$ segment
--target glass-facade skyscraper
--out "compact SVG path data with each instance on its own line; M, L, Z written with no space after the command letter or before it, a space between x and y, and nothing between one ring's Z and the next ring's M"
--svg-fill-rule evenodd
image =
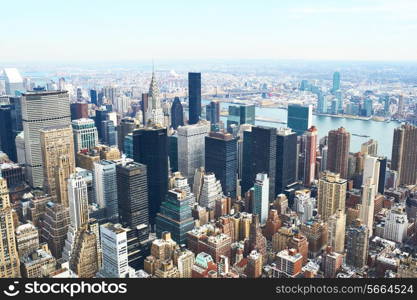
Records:
M312 106L310 105L306 106L296 105L288 105L287 126L297 133L297 135L301 135L306 131L312 126Z
M190 73L192 72L188 73L188 81L189 103L189 123L190 125L195 124L199 121L201 114L201 73Z
M214 132L210 132L210 135L205 137L205 168L207 172L213 172L218 180L219 179L221 183L224 195L235 198L236 194L237 161L237 139L228 133Z
M278 194L283 193L287 186L297 181L297 137L295 133L291 129L285 128L280 128L277 133L276 154L276 170L275 193Z
M230 131L230 126L234 124L238 126L242 124L249 124L254 125L255 123L255 105L241 105L239 106L231 105L228 107L228 111L227 126L229 133Z
M183 126L184 124L183 106L182 105L179 98L177 97L176 96L171 107L171 126L176 130L179 126Z

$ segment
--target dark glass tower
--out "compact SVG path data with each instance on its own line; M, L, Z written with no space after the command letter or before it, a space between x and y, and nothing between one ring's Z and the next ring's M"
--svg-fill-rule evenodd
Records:
M0 142L1 150L7 154L10 160L17 162L16 146L15 141L16 134L13 127L12 114L12 109L10 105L2 105L0 108Z
M157 237L161 237L163 232L167 231L171 233L173 239L179 244L186 244L187 232L192 230L194 227L194 220L192 216L192 212L191 205L195 200L193 195L181 190L176 189L168 191L166 201L162 203L160 210L156 218L156 231Z
M150 215L150 223L155 224L155 218L161 204L165 199L168 187L168 148L167 129L159 127L149 127L133 131L133 156L135 161L147 165L148 189L148 195Z
M169 157L170 167L173 173L178 171L178 138L176 135L172 135L168 137L168 145Z
M276 152L276 173L275 190L276 194L283 193L287 186L296 182L297 180L297 135L290 129L286 128L282 128L278 130L277 137Z
M110 146L114 146L117 145L117 132L114 124L112 120L106 120L101 122L101 128L103 136L102 140L103 144Z
M116 166L117 182L118 205L120 222L124 227L128 227L133 229L142 228L139 232L139 241L145 241L148 237L149 213L148 204L149 206L148 195L147 170L145 165L134 162L128 162Z
M210 124L219 124L220 120L220 105L219 101L211 101L206 107L206 119L212 123Z
M201 114L201 73L188 73L189 103L189 124L195 124L199 121Z
M228 108L228 113L227 124L228 132L230 127L230 126L234 124L238 126L242 124L249 124L254 125L255 123L255 105L244 105L238 106L230 105Z
M95 113L95 119L94 117L95 123L95 127L96 127L98 132L98 136L99 140L102 140L104 137L103 138L102 122L103 121L107 120L108 111L106 110L96 110Z
M385 157L379 157L378 160L380 164L379 176L378 189L378 193L382 194L382 195L384 194L385 184L386 173L387 163L387 158Z
M183 126L184 125L183 107L178 97L175 97L171 109L171 126L176 130L179 126Z
M251 132L244 132L243 160L242 183L242 193L246 193L253 185L255 181L256 174L261 173L267 173L270 180L269 191L269 201L273 201L276 195L275 190L276 167L277 139L277 132L276 128L261 126L253 126Z
M312 117L312 107L310 106L292 105L288 105L287 126L293 130L294 130L297 135L301 135L311 127Z
M211 132L210 135L205 137L205 168L207 172L212 172L215 174L216 178L220 180L224 195L232 197L236 197L236 188L237 166L237 139L228 133L215 132Z
M99 106L98 103L98 95L97 90L92 89L91 91L90 89L90 99L91 103L96 104L94 105Z

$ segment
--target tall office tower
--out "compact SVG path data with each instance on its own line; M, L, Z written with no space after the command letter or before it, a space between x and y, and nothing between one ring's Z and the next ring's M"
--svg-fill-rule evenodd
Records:
M72 103L70 104L71 120L73 120L87 118L89 117L88 110L88 105L87 103L75 102L77 103Z
M401 116L403 114L404 110L404 100L403 95L399 95L398 98L398 106L397 113Z
M121 118L119 126L117 128L118 137L117 139L119 151L125 152L124 146L124 142L127 135L133 132L134 130L137 126L136 122L134 118L127 117L122 119Z
M369 234L368 230L366 225L361 224L360 220L355 220L353 224L347 228L346 235L346 264L357 268L361 268L367 265L368 244Z
M192 216L191 204L195 202L194 195L185 190L177 189L172 190L169 190L165 202L163 202L160 208L160 212L157 214L156 221L156 233L158 238L161 238L163 232L170 232L172 235L172 239L179 244L186 244L186 234L194 228L194 220Z
M231 125L237 125L238 127L243 124L246 124L255 125L255 105L242 105L238 106L230 105L228 108L227 128L229 132Z
M89 93L90 93L90 101L91 103L96 105L97 106L101 105L100 104L98 101L98 95L97 90L93 89L91 89Z
M263 173L258 173L256 177L255 183L253 188L254 194L254 202L253 209L252 213L258 215L261 226L265 225L267 220L268 215L269 203L269 185L270 183L267 174Z
M106 120L101 122L102 134L102 140L101 140L104 145L112 146L116 146L117 144L117 133L115 125L113 121L111 120Z
M334 93L339 90L340 90L341 85L340 82L340 73L338 72L334 72L333 77L333 83L332 92Z
M398 172L399 179L398 184L401 185L412 185L416 184L417 180L417 171L416 173L417 165L417 127L409 124L403 124L398 128L394 129L393 146L392 150L391 169Z
M291 129L287 128L280 128L277 130L276 143L276 164L275 187L275 194L279 194L283 193L287 186L296 182L297 180L297 136Z
M143 129L135 130L133 134L134 152L134 160L142 164L146 165L147 169L148 185L149 217L150 224L153 224L157 213L161 204L165 199L168 187L168 153L167 132L167 128L149 127Z
M361 153L364 155L377 156L378 154L378 142L375 140L371 139L361 145Z
M327 107L327 97L322 94L324 93L320 92L317 95L317 109L318 113L324 114L327 113L328 108Z
M111 223L107 223L100 226L100 234L101 246L103 254L102 256L103 258L102 268L97 275L97 277L106 278L122 278L126 277L129 273L128 259L127 244L127 234L126 230L122 228L120 224L115 225Z
M64 245L70 223L69 208L57 203L52 202L48 202L46 205L45 212L42 224L41 239L43 242L47 242L53 256L58 259L61 258Z
M318 211L323 221L327 221L328 218L339 210L345 211L345 207L347 184L347 180L340 178L339 174L332 173L328 171L325 171L319 180L317 202L318 200Z
M98 270L98 253L99 249L95 233L89 230L88 197L86 180L77 174L73 174L68 180L68 188L70 211L70 225L62 255L64 260L69 262L70 269L76 273L79 278L89 278L94 277Z
M327 221L328 225L328 246L331 246L334 251L338 253L344 253L345 245L345 237L346 215L344 210L339 209L336 213L330 216Z
M148 93L142 93L141 100L141 108L143 119L142 123L145 125L146 125L146 113L148 109L149 103L149 97Z
M310 128L312 127L312 105L305 106L290 104L288 106L287 124L288 128L291 128L297 135L301 135Z
M380 167L379 162L377 157L366 156L364 166L362 188L362 200L360 208L360 215L361 221L368 227L369 236L372 236L373 232L374 215L375 199L378 189Z
M122 162L122 164L116 166L117 178L117 189L119 209L119 217L123 226L132 228L132 229L141 227L140 234L140 240L143 241L147 239L149 234L148 228L149 220L148 182L147 169L145 165L134 162Z
M109 111L104 107L99 107L95 112L95 118L94 118L96 129L97 127L99 141L103 140L104 136L103 137L103 132L102 121L104 121L108 119L108 117Z
M196 124L200 120L201 112L201 73L190 73L192 72L188 73L188 83L189 105L189 124L191 125Z
M0 176L0 218L1 222L0 231L1 240L0 247L0 278L15 278L20 277L20 264L19 257L16 245L16 241L15 237L13 217L12 209L10 205L9 192L6 180Z
M155 73L153 71L150 86L148 96L148 105L147 109L145 113L145 124L150 126L154 125L163 127L165 123L164 119L164 115L159 97L159 91L155 77Z
M385 183L387 167L387 157L378 157L379 165L379 177L378 188L377 192L382 195L384 195L385 187Z
M205 170L208 172L212 172L215 174L216 178L220 180L225 195L234 198L236 197L237 163L237 139L228 133L216 132L210 132L209 136L205 136Z
M42 156L43 168L44 190L49 194L57 197L58 202L68 207L68 195L66 182L69 177L75 170L75 161L73 135L71 126L57 126L40 129L40 137Z
M237 136L238 140L237 141L237 146L238 166L238 174L239 182L241 178L242 179L243 167L244 159L243 161L243 156L244 150L243 152L244 144L244 132L247 131L251 131L252 127L252 125L248 124L244 124L240 126Z
M184 126L184 116L183 107L179 98L177 97L176 96L171 107L171 127L175 129L175 130L180 126Z
M168 142L169 162L169 166L172 172L177 172L178 170L178 136L175 134L173 135L168 136Z
M214 210L216 201L217 201L223 197L222 189L220 181L216 180L215 173L205 173L202 180L201 189L198 193L198 198L199 204L203 207L209 208Z
M253 185L255 181L256 174L261 173L266 173L268 176L270 181L269 192L269 201L272 202L275 198L276 194L275 190L276 184L276 172L277 164L276 166L277 144L277 128L258 126L253 126L251 132L247 131L244 132L243 158L242 179L242 194L246 193Z
M10 105L0 105L0 129L1 127L0 136L0 148L3 152L7 154L10 160L17 163L17 154L15 141L16 133L13 129L12 110Z
M42 187L44 181L42 163L42 155L40 141L40 129L48 127L59 126L70 126L71 119L70 116L70 108L68 94L66 91L32 91L23 94L22 99L22 116L24 133L27 179L29 183L32 187Z
M88 198L87 185L86 180L79 176L75 173L70 176L68 180L68 189L70 214L70 218L71 226L76 230L86 226L88 223L89 218L88 209Z
M309 186L311 185L315 178L316 170L317 148L317 142L318 136L317 129L314 125L307 130L302 137L303 143L302 142L303 148L302 150L303 168L302 172L303 176L303 181L304 185Z
M401 244L407 237L407 231L409 224L407 216L404 207L400 206L396 206L389 211L385 219L385 223L384 227L383 238L396 242Z
M116 163L112 161L102 160L94 164L94 172L93 177L95 197L96 202L99 208L104 210L105 217L109 220L118 220L118 209L117 186Z
M244 248L246 253L249 254L251 251L256 250L259 252L262 257L262 265L266 264L267 252L266 248L267 244L266 238L263 236L259 221L259 219L257 215L252 215L252 221L250 225L249 234L249 238L245 240L245 246Z
M348 161L350 145L350 133L344 128L342 127L336 130L331 130L328 135L328 141L327 164L327 169L335 173L339 173L342 178L347 178L348 166Z
M96 147L98 143L98 133L95 124L94 120L85 118L83 119L72 120L72 126L74 137L74 144L75 152L78 153L79 151L87 149L89 151Z
M3 71L5 79L5 82L6 94L11 96L15 96L25 91L24 85L23 83L23 79L19 71L15 68L5 68Z
M211 124L219 124L220 120L220 102L217 100L212 100L206 107L206 118L208 122L209 120Z
M177 132L178 138L178 168L182 175L187 178L189 182L192 182L195 170L205 165L205 136L207 136L210 130L210 124L206 121L202 120L200 122L185 126L179 127Z

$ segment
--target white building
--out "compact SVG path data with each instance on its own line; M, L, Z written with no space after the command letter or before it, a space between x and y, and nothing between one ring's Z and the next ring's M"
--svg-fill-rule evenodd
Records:
M108 278L123 278L129 274L130 270L128 263L127 235L126 230L122 228L120 224L107 223L100 226L101 243L102 251L102 268L97 275L97 277Z
M116 165L114 161L103 160L99 162L94 164L94 170L93 181L95 200L99 208L104 210L106 217L112 219L116 219L118 216L118 209L117 188Z
M23 79L19 71L15 68L5 68L3 71L3 76L5 80L5 84L6 94L11 96L15 96L20 93L25 91L23 81Z
M295 210L298 216L301 223L304 224L308 221L312 219L314 210L316 207L316 199L311 197L310 192L309 190L300 190L302 191L297 191L295 197L294 201Z
M205 136L207 136L210 130L210 123L203 120L196 124L184 126L178 128L177 132L178 136L178 168L182 175L187 178L189 182L193 182L193 178L195 173L195 170L201 167L205 166Z
M265 225L268 217L269 203L269 179L267 173L260 173L256 175L255 183L253 188L254 192L254 196L253 203L254 201L253 209L253 213L259 215L260 225Z
M384 238L398 243L402 243L407 236L408 220L407 215L403 207L395 207L389 211L386 217L385 222L383 237Z
M220 180L216 180L215 174L211 173L206 173L203 178L203 182L199 199L199 203L202 207L211 208L213 209L215 206L216 200L221 199L223 196L222 188L221 185Z

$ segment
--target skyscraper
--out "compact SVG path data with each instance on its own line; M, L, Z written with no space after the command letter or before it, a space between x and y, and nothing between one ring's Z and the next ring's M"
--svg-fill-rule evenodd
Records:
M207 172L213 172L222 184L223 192L226 196L236 197L237 162L237 139L228 133L214 132L210 132L209 136L205 136L205 168Z
M24 133L27 179L32 187L41 187L44 181L43 177L42 158L40 139L40 129L55 126L70 126L71 119L70 116L70 108L68 94L66 91L31 91L23 94L22 99L22 116Z
M334 251L338 253L344 253L345 243L345 236L346 216L345 211L339 208L336 213L330 216L327 221L328 225L328 246L331 246Z
M268 217L269 203L269 185L270 183L267 174L263 173L256 174L256 180L253 189L253 195L254 199L253 200L254 204L253 205L253 209L252 213L258 215L261 226L265 225Z
M21 76L19 71L15 68L4 68L6 94L12 96L16 96L21 93L25 91L22 76Z
M323 221L327 221L328 218L339 210L345 211L346 192L347 186L347 180L340 178L339 174L332 173L327 171L322 173L322 176L319 180L317 202L318 200L318 211Z
M88 105L87 103L77 102L76 103L72 103L70 104L71 120L81 119L83 118L87 118L89 117L88 110Z
M117 132L118 136L117 141L119 150L123 152L126 152L124 148L124 143L125 139L128 134L132 133L137 126L136 121L134 118L126 117L122 119L121 118L119 126L117 128Z
M70 218L71 224L76 230L87 225L89 220L88 207L88 199L87 184L85 180L80 176L75 173L70 176L68 180L68 193L70 213Z
M45 191L49 194L57 197L58 202L68 207L68 203L67 180L75 170L75 158L74 149L73 134L71 126L66 125L64 126L59 126L44 128L40 130L40 138L42 154L44 187Z
M380 168L379 175L378 190L377 190L379 194L383 195L385 190L385 183L387 167L387 158L385 157L378 157L379 165L379 170Z
M11 105L1 105L0 108L0 149L7 154L10 160L17 162L17 156L15 140L16 136L16 133L13 127L12 113L12 109Z
M344 128L342 127L336 130L331 130L328 135L328 141L327 164L327 169L335 173L339 173L341 177L346 179L348 174L348 161L350 145L350 133Z
M171 126L176 130L179 126L183 126L184 124L184 116L183 107L179 98L177 97L176 96L171 107Z
M398 128L394 129L394 133L391 164L391 169L398 172L399 180L398 185L413 185L417 183L417 127L409 124L403 124Z
M239 106L229 105L228 109L227 128L229 132L230 126L234 124L238 126L245 124L255 125L255 105L241 105Z
M102 121L104 121L108 119L108 115L109 111L104 107L101 107L95 111L95 117L94 119L96 128L97 128L98 133L98 137L100 141L102 141L104 137L103 136L103 132Z
M148 105L147 110L145 113L145 125L149 125L162 126L162 128L165 124L164 115L163 111L159 97L159 91L155 77L155 72L152 72L152 76L148 96Z
M187 178L189 182L192 182L194 174L196 169L205 165L205 136L209 133L210 129L210 124L206 121L202 120L202 121L192 125L183 126L179 128L177 133L178 137L178 169L183 176Z
M148 185L149 217L150 223L154 225L154 220L161 204L165 199L168 187L168 153L167 130L166 128L154 127L149 127L133 131L134 160L142 164L146 165L147 169Z
M212 101L206 106L206 119L210 122L212 126L216 124L219 124L220 120L220 102L216 100Z
M316 170L317 148L317 128L312 125L303 136L303 144L302 142L303 147L302 151L303 167L303 184L309 187L315 178Z
M140 233L141 242L148 238L149 212L147 167L145 165L134 162L122 162L122 164L116 166L119 216L121 222L125 227L129 227L133 229L141 228Z
M363 224L367 226L369 236L372 236L373 232L374 215L375 199L378 190L379 178L380 166L378 158L367 155L365 158L363 175L362 190L362 202L360 208L360 218Z
M290 129L286 128L281 128L277 130L276 143L276 163L275 186L275 194L279 194L283 193L287 186L296 182L297 180L297 137L295 133Z
M340 90L340 73L338 72L334 72L333 77L333 84L332 91L333 93L339 90Z
M269 201L272 202L275 198L276 195L275 190L276 186L275 182L276 175L277 135L277 128L258 126L254 126L251 131L245 131L244 134L242 178L242 194L246 193L253 185L255 181L256 174L261 173L267 173L270 181L269 190Z
M74 144L75 152L77 153L82 150L86 149L89 151L96 147L98 143L98 134L97 129L95 126L94 120L90 119L78 119L72 121L72 126L74 137Z
M198 199L200 206L205 207L211 209L215 208L216 201L219 201L223 196L222 189L220 181L216 179L214 173L207 173L203 175L203 181L201 186L201 190L197 192L198 194Z
M10 205L9 192L7 187L7 183L5 179L0 177L0 221L1 219L0 234L1 239L0 248L0 278L16 278L20 277L20 264L19 257L16 245L14 226L13 218L12 209Z
M111 161L103 160L97 163L94 163L94 167L93 180L94 184L95 200L99 208L103 209L105 217L109 220L118 220L118 207L117 188L116 163Z
M90 101L91 103L97 105L95 106L99 106L98 99L98 95L97 90L93 89L91 89L90 92Z
M201 112L201 73L190 73L192 72L188 73L188 82L189 104L189 123L190 125L195 124L200 120Z
M305 106L290 104L288 106L287 124L288 128L290 128L295 131L297 135L302 135L306 131L312 126L312 105Z
M102 143L109 146L116 146L117 144L117 133L115 125L113 121L111 120L105 120L101 122L102 139Z
M346 235L346 248L347 252L346 257L346 264L353 267L360 268L364 267L367 263L368 245L369 233L367 228L365 225L361 224L360 220L356 220L352 225L347 228Z
M191 231L194 227L194 220L192 216L191 204L195 202L195 199L193 194L181 189L168 190L166 201L162 203L160 210L156 218L156 231L157 237L161 237L163 232L167 231L172 234L172 238L179 244L185 244L187 232Z

